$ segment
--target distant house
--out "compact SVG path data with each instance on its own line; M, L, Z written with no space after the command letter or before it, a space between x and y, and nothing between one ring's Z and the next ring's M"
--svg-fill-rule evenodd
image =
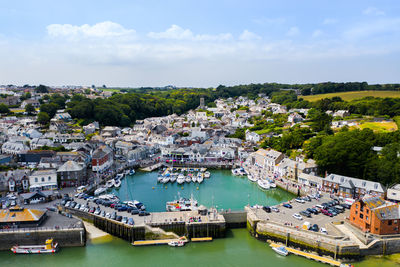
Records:
M351 207L350 212L349 220L351 224L361 229L362 231L378 235L396 234L400 234L400 214L399 212L400 208L398 203L389 202L379 197L365 197L353 203Z
M250 142L255 143L259 142L261 140L261 136L258 134L249 130L246 130L246 141Z
M296 112L291 114L288 117L288 122L291 123L296 123L300 122L304 120L304 118Z
M28 191L29 185L29 181L28 177L30 172L29 170L16 170L12 171L8 171L5 175L6 178L8 183L8 188L10 192L24 192Z
M57 178L57 174L55 169L47 169L45 170L39 170L35 171L29 176L30 190L30 191L39 190L50 190L57 189L58 187Z
M38 100L30 99L26 99L28 100L24 100L21 105L21 108L25 109L28 104L30 104L35 108L39 108L40 106L40 102Z
M29 145L28 147L25 143L17 141L9 141L5 143L4 143L2 147L2 153L9 154L17 155L18 154L24 153L29 150Z
M115 148L116 154L121 155L127 156L125 155L127 155L129 151L133 149L134 145L133 143L121 141L117 141L115 144Z
M345 117L350 116L350 112L346 110L340 110L336 111L334 114L333 112L333 117L340 117L344 118Z
M111 148L105 145L101 146L95 150L92 156L92 170L96 172L100 172L104 171L108 169L112 166L113 162L113 153Z
M396 202L400 202L400 184L397 184L387 190L387 198L388 200Z

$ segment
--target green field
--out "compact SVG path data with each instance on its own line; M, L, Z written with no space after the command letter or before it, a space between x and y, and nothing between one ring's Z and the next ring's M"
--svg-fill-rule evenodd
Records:
M389 132L396 131L398 128L396 123L394 122L365 122L363 123L358 125L353 128L357 128L362 129L368 128L376 132Z
M400 91L354 91L350 92L346 92L334 93L323 94L304 96L300 96L305 100L313 102L324 98L331 98L337 96L341 97L344 101L350 101L356 99L361 99L361 98L369 96L385 98L385 97L400 98Z
M115 92L119 92L120 90L120 89L106 88L101 88L101 90L106 91Z

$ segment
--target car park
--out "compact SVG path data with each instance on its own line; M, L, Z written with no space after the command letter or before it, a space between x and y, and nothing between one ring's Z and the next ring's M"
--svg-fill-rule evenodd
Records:
M295 219L300 220L302 220L303 219L301 215L297 213L296 213L292 215Z

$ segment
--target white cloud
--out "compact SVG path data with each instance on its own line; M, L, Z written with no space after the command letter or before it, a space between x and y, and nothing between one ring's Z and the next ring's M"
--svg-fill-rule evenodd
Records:
M184 29L181 27L177 25L173 25L165 31L163 32L148 32L147 36L154 39L166 39L179 40L202 41L225 41L230 40L234 37L229 33L224 33L216 35L200 34L195 35L192 31L188 29Z
M318 29L316 30L312 33L312 37L315 38L319 37L323 35L323 31Z
M291 37L296 36L300 34L300 31L298 27L291 27L286 34L287 36Z
M93 38L118 37L127 36L131 36L135 34L135 30L131 29L126 29L121 25L117 23L109 21L105 21L92 25L85 24L80 26L68 24L52 24L47 26L47 32L49 36L54 37L61 37L70 39Z
M330 18L326 18L325 20L324 18L323 24L326 25L336 24L338 21L336 19Z
M369 7L363 10L363 14L368 15L382 16L385 15L385 12L377 8L373 7Z
M260 40L261 38L260 36L254 33L249 31L246 28L246 31L245 29L239 37L239 40L245 41Z
M355 40L369 37L382 34L392 34L400 32L400 18L394 18L392 19L382 19L371 21L367 23L357 25L344 32L344 38L349 39Z

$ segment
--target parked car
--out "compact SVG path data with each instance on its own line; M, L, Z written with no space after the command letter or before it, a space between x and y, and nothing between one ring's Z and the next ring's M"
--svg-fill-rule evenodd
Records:
M304 196L302 199L306 201L311 202L311 198L308 196Z
M116 209L119 211L127 211L128 207L127 209L127 206L123 205L120 206Z
M150 215L150 213L146 211L139 211L139 216L146 216Z
M128 225L134 225L134 221L133 218L129 218L128 221Z
M292 216L296 219L301 220L303 220L302 216L300 214L296 213L295 212Z
M111 215L108 211L105 216L107 218L111 218Z
M352 208L350 207L352 206L346 203L342 203L339 205L345 208L348 209Z
M279 212L280 211L279 208L275 207L271 207L271 210L275 212Z
M322 214L323 214L327 216L333 217L332 212L331 214L328 210L324 209L322 210Z
M106 212L103 210L100 215L103 217L107 216L106 215Z
M117 215L115 220L121 222L122 220L122 216L118 215Z
M82 205L78 203L74 208L79 210L81 206Z
M94 213L96 215L100 215L101 212L100 208L97 208Z
M320 233L325 234L327 235L328 233L326 229L325 228L321 228L320 231Z
M311 213L307 211L300 211L300 214L306 217L311 218Z
M122 223L127 224L128 220L129 219L125 216L124 216L121 221Z
M320 204L318 204L314 207L321 209L324 209L324 206Z
M312 208L308 208L305 210L312 214L318 214L318 211L316 209Z
M112 213L110 218L113 220L115 220L117 216L116 212L114 212Z
M139 210L136 208L132 208L131 213L132 215L139 214Z
M319 231L319 228L317 224L315 224L308 230L312 231L317 232Z
M303 203L301 204L306 203L304 202L306 201L301 198L296 198L295 201L299 203Z
M287 208L292 209L292 205L288 203L284 203L283 206L283 207Z
M271 208L268 206L263 206L263 208L262 208L265 212L270 213L271 212Z

